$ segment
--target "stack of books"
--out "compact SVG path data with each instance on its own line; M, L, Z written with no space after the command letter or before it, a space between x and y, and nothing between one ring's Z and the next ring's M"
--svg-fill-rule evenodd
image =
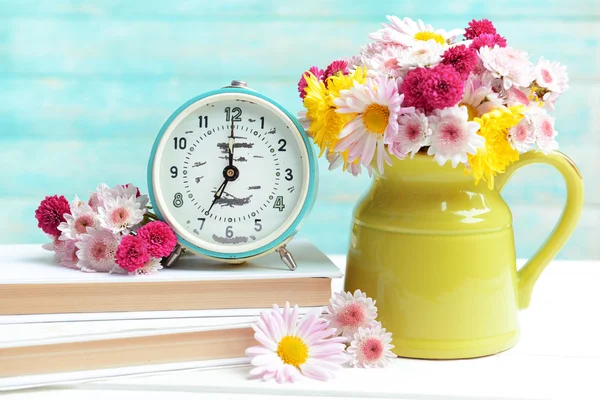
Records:
M247 363L245 349L256 344L251 326L262 311L269 311L274 303L282 306L288 301L301 307L301 313L309 312L327 305L331 296L331 280L342 276L339 269L317 248L305 241L293 241L287 248L294 254L298 267L291 272L275 253L238 265L225 264L187 254L178 261L174 268L164 269L153 275L137 276L85 273L56 265L53 260L53 254L36 245L11 246L5 249L0 267L0 390L152 372L242 364Z

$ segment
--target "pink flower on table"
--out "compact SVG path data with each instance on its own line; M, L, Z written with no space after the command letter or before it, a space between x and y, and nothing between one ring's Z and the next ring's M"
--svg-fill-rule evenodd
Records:
M79 260L77 266L85 272L111 272L118 266L115 262L115 257L119 243L119 238L109 230L102 228L97 229L93 228L88 228L86 233L81 235L75 245L79 249L76 253Z
M120 233L127 234L132 227L142 221L145 211L136 200L134 196L127 197L105 198L102 206L98 208L99 216L102 227L110 230L114 233Z
M70 207L68 202L64 196L52 195L54 196L46 196L44 200L42 200L39 206L35 211L35 217L38 221L38 227L42 229L46 233L53 236L58 237L61 233L58 227L60 223L66 221L64 215L70 213Z
M450 48L443 53L441 63L443 64L452 66L456 72L458 72L462 80L466 80L477 64L478 60L477 53L473 50L464 45L459 45Z
M374 300L366 296L366 294L357 289L353 294L350 292L340 292L334 293L327 310L329 312L323 316L329 323L332 328L335 328L336 335L340 335L350 341L354 334L360 328L366 328L373 325L377 316L377 310Z
M77 250L75 245L76 241L74 240L61 240L50 235L49 236L52 241L51 243L47 243L42 246L45 250L54 251L54 260L61 265L70 268L77 269L81 269L77 266L78 258L76 254Z
M332 378L334 374L348 358L344 353L344 338L332 337L336 329L328 328L328 323L322 319L315 313L308 314L300 318L298 316L298 305L293 308L287 303L282 311L276 304L269 313L262 312L257 323L252 326L255 332L254 338L261 344L247 349L246 353L251 359L251 363L254 367L250 372L250 376L259 377L266 381L274 379L279 383L294 382L302 375L313 379L326 380Z
M303 99L305 98L306 94L305 90L308 85L306 81L306 75L309 73L313 75L320 81L323 77L324 71L316 66L313 66L303 73L301 78L299 82L298 83L298 90L300 98Z
M144 267L150 260L150 255L143 239L138 236L128 235L122 238L117 250L115 258L117 265L128 272L134 272L139 269Z
M66 221L61 223L58 228L62 233L60 237L61 240L73 240L77 239L79 235L86 233L88 227L98 228L100 224L97 213L90 207L88 203L82 201L76 196L71 206L71 214L64 215Z
M160 259L152 257L152 258L141 267L131 272L128 273L131 275L150 275L155 273L163 268L160 262Z
M161 221L154 221L145 225L137 231L137 236L143 240L147 247L149 254L153 257L160 258L169 256L177 244L177 237L169 225Z
M496 29L491 21L487 19L475 20L474 19L468 23L468 28L465 29L464 37L467 39L474 39L479 36L483 34L491 34L493 35L497 33Z
M347 351L351 357L350 365L366 368L371 368L384 367L390 363L390 360L397 357L390 351L394 347L391 343L392 334L388 332L378 322L375 326L367 328L359 328L354 335Z
M468 121L468 109L464 106L459 107L452 107L441 110L436 110L435 114L429 117L429 121L432 128L431 144L428 150L428 155L434 155L434 159L441 167L449 160L454 168L460 163L467 163L468 159L468 154L476 155L478 149L482 147L485 142L485 138L477 134L480 127L478 123L473 121Z
M470 45L470 48L476 51L480 50L483 46L492 48L497 45L502 48L507 46L506 39L498 34L483 34L473 39Z
M386 142L389 151L399 159L403 159L409 154L413 157L422 147L430 144L431 136L431 130L427 117L419 110L414 113L404 115L399 117L398 122L399 127L396 135L389 138Z

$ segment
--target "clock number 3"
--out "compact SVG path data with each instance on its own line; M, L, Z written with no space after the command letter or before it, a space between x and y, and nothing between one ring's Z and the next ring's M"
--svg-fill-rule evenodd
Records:
M283 196L277 196L275 202L273 206L273 208L278 209L281 213L285 208L285 206L283 200Z

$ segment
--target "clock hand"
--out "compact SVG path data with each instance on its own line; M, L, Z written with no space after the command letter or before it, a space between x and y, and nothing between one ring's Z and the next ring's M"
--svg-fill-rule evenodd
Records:
M216 203L218 199L220 199L229 180L226 179L222 184L217 190L215 193L213 202L211 204L207 212L210 212L213 207Z
M229 167L233 166L233 157L235 141L234 134L234 125L232 120L231 125L231 133L228 144L229 154Z

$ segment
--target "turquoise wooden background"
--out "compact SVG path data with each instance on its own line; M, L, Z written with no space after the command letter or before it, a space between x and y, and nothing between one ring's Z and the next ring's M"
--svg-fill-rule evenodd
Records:
M305 68L317 63L324 68L330 60L355 53L371 31L377 30L387 14L420 18L440 28L464 27L471 18L489 17L512 45L529 51L535 59L541 55L568 65L572 89L559 100L556 114L561 149L572 157L579 166L586 181L586 205L579 227L559 257L575 259L600 258L600 43L600 1L526 0L432 2L428 1L278 0L220 0L216 1L180 0L100 0L0 0L0 222L0 243L42 242L46 239L36 226L34 210L45 194L85 195L103 180L111 185L132 181L146 189L146 161L155 136L162 123L180 104L199 93L225 85L233 78L243 80L295 112L302 106L296 94L297 79ZM521 171L504 191L514 214L518 255L526 258L539 246L559 215L565 196L562 178L547 166L531 166ZM301 232L330 252L345 253L353 204L368 185L368 177L356 179L338 172L328 172L322 163L320 191L317 204Z

